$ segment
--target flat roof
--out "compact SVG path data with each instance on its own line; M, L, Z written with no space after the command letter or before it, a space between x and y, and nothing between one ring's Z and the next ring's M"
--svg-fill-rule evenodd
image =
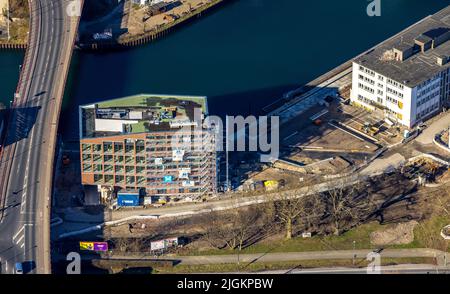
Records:
M194 124L195 120L194 113L195 109L200 109L203 115L208 115L207 98L204 96L160 95L156 94L140 94L132 96L109 100L99 102L80 106L79 114L80 118L80 138L90 138L114 136L118 135L133 134L161 131L176 130L185 125Z
M356 63L398 82L408 87L413 88L417 86L444 70L450 67L450 62L441 66L437 64L437 58L443 56L447 57L450 56L450 41L448 40L433 49L429 49L423 53L419 51L403 61L393 60L385 57L387 52L395 48L401 50L414 47L416 39L421 42L426 42L444 35L450 31L450 5L434 15L429 16L403 31L397 36L382 43L374 49L355 59Z

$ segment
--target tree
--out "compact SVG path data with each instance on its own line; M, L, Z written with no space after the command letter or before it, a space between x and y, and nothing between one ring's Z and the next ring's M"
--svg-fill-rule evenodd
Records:
M294 192L290 191L282 192L275 197L274 204L276 216L285 227L285 239L291 239L293 234L293 228L294 222L301 216L305 217L312 212L307 208L311 208L306 204L313 198L317 196L310 189L306 188L304 189L300 189Z
M201 226L204 232L204 237L213 247L220 248L237 249L241 250L246 240L250 238L254 234L262 227L262 217L263 215L261 207L257 206L251 206L246 208L236 209L230 212L221 212L211 211L210 213L206 213L201 221Z
M355 211L352 209L356 202L353 199L354 193L357 189L356 185L348 185L343 181L334 182L332 186L325 192L321 193L321 198L324 202L326 211L331 219L331 223L334 235L340 235L342 232L342 227L344 223L355 219Z

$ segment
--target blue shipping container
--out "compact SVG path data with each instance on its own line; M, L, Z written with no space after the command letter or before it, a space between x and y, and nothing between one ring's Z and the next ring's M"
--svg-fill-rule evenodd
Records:
M118 206L139 206L140 198L139 194L135 193L132 194L128 193L119 193L118 196Z

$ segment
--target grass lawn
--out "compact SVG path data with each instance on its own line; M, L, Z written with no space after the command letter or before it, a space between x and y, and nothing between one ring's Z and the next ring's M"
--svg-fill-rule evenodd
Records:
M355 241L355 249L362 249L375 248L370 243L370 233L377 230L381 229L386 226L379 225L376 221L371 223L362 225L345 233L340 236L315 236L311 238L307 238L297 237L290 240L277 240L263 241L257 244L248 247L242 250L242 254L249 253L278 252L294 252L311 251L334 250L342 250L353 249L353 241ZM211 249L213 250L201 251L192 251L187 255L210 255L231 254L235 253L231 250L227 250Z
M434 216L429 219L421 222L415 227L414 232L414 241L409 244L395 246L395 248L433 248L441 250L447 249L448 252L450 252L450 241L445 241L440 235L442 228L450 224L450 218L442 216Z
M315 236L311 238L307 238L297 237L290 240L285 240L281 239L275 240L267 240L248 247L241 251L242 254L251 253L278 252L292 252L315 251L338 250L352 250L354 245L356 249L372 249L379 248L379 246L375 246L370 243L370 234L375 231L387 229L390 225L381 225L376 222L372 222L357 227L339 236ZM450 224L450 219L440 216L435 216L422 222L414 228L414 241L408 244L400 245L393 245L385 246L385 248L434 248L442 250L442 244L449 243L449 241L445 241L441 238L440 233L441 229L446 225ZM194 250L186 252L181 255L211 255L236 254L236 250L228 250L212 249L210 250Z

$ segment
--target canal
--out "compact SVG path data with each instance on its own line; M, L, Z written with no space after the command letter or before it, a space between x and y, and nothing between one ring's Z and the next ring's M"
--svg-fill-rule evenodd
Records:
M369 2L365 0L334 1L330 0L233 0L220 8L181 28L155 43L126 51L105 53L75 52L66 92L60 128L65 139L72 140L78 138L78 105L95 101L139 93L205 95L209 97L210 114L257 114L263 106L280 97L282 93L306 83L325 72L430 14L434 13L449 4L448 0L382 0L382 16L371 18L366 15L366 7ZM16 87L18 69L24 53L0 51L0 100L7 105Z

